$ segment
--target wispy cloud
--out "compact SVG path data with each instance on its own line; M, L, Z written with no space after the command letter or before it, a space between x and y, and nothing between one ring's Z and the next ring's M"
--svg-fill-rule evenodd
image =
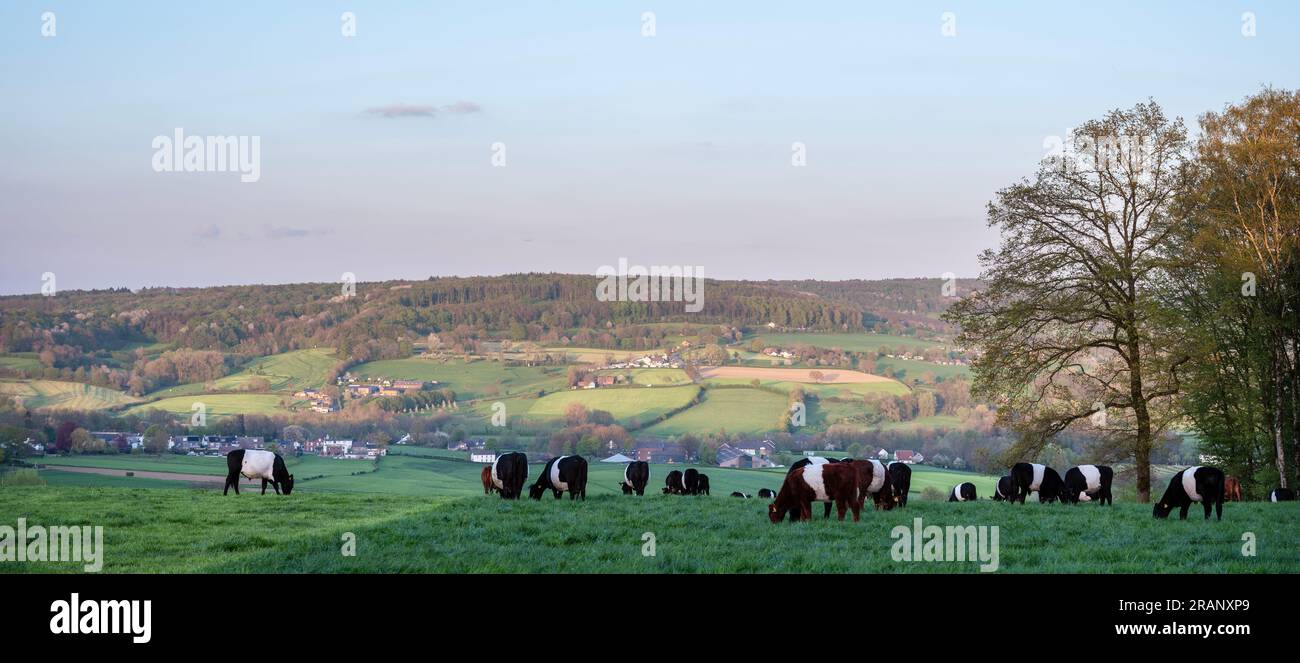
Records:
M416 117L435 117L440 112L455 114L473 114L482 112L482 106L474 102L468 101L457 101L457 102L439 107L433 105L423 104L413 105L400 103L368 108L365 113L389 118Z
M297 228L285 226L277 226L270 224L266 224L263 228L265 238L270 239L296 239L314 236L320 236L329 234L329 229L311 229Z

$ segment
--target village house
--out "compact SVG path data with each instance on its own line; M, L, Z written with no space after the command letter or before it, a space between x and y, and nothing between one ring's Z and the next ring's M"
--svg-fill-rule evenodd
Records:
M654 463L684 463L687 459L684 451L680 445L672 444L657 440L637 441L634 447L633 453L636 460Z
M752 440L737 443L735 447L741 451L752 456L758 456L762 458L768 458L776 453L776 445L769 440L758 441Z
M471 462L480 463L494 463L497 459L497 452L485 449L478 450L474 450L470 452L470 458Z
M773 467L776 465L765 457L749 453L744 450L724 443L718 448L716 456L718 467L748 469Z

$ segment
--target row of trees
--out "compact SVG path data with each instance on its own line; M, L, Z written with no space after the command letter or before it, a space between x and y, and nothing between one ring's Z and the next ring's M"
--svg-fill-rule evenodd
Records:
M1000 247L982 253L984 289L949 308L944 318L963 328L957 343L984 351L974 366L974 395L997 405L1000 421L1019 435L1006 460L1034 457L1063 430L1086 431L1094 437L1095 458L1133 461L1140 500L1150 499L1150 459L1166 430L1189 427L1200 437L1203 451L1255 490L1295 483L1300 439L1297 290L1300 279L1300 94L1267 88L1240 103L1200 117L1200 136L1192 142L1182 121L1168 119L1154 101L1079 126L1059 153L1043 161L1035 176L999 191L988 209L988 224L1001 232Z

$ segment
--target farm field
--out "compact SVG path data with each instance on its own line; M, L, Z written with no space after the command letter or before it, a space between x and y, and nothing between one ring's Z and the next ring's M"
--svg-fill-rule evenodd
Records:
M716 388L706 390L703 402L646 429L645 434L660 436L670 436L703 431L754 434L775 430L786 407L787 399L780 395L752 388Z
M351 493L297 493L288 497L251 494L223 497L217 491L176 489L51 486L0 489L0 515L7 523L23 517L30 524L96 523L104 527L103 572L234 573L273 572L770 573L978 573L979 562L908 562L892 560L893 527L911 528L916 517L926 526L998 526L999 534L998 573L1294 573L1300 565L1294 530L1300 523L1300 504L1241 503L1226 506L1224 521L1155 521L1147 504L1117 503L1114 507L1004 504L985 500L962 504L916 501L890 512L865 511L861 522L824 520L817 514L811 522L771 524L766 517L766 500L707 497L592 495L586 502L555 499L504 501L496 497L421 497ZM17 562L0 565L0 572L81 572L81 563ZM1240 553L1242 530L1256 533L1259 555L1247 558ZM355 534L358 554L348 558L338 553L343 532ZM641 555L647 531L655 537L655 555Z
M459 359L440 360L436 359L409 358L405 359L372 361L353 368L351 373L367 378L410 379L438 382L437 387L454 389L458 401L501 395L514 395L564 389L566 382L566 367L560 366L541 367L507 366L499 362L487 360L475 360L467 363Z
M870 352L885 348L896 350L920 350L941 345L937 342L909 337L869 333L761 333L754 337L767 345L775 347L786 347L798 345L806 345L829 349L837 348L852 352Z
M7 397L21 397L25 407L33 409L65 409L94 410L120 407L140 402L140 400L122 392L81 383L50 380L29 380L27 381L0 381L0 395Z
M254 393L252 394L196 394L192 396L178 396L141 404L127 410L126 413L139 415L150 409L157 409L176 414L191 415L193 404L200 402L204 404L207 417L216 417L240 414L272 414L285 412L280 406L282 395Z
M598 372L597 374L630 375L633 384L657 386L669 386L689 384L691 381L684 370L671 368L653 369L642 368L640 369L612 369Z
M635 350L631 351L625 350L614 350L595 348L569 347L558 346L543 348L544 352L554 353L561 352L565 353L565 360L569 362L593 364L604 364L607 357L613 357L615 361L625 361L653 354L663 354L663 349Z
M563 417L568 406L573 403L580 403L591 410L603 410L609 412L616 419L623 422L651 420L675 409L687 406L696 396L701 388L694 385L672 387L622 387L569 390L555 392L535 401L527 412L530 417L541 418Z
M902 379L910 379L919 378L928 372L938 378L963 377L969 379L971 374L969 366L957 365L944 365L926 361L893 359L886 357L876 359L876 367L880 372L893 375L898 371L904 371Z
M321 389L330 372L339 361L333 354L333 348L317 348L292 351L260 358L253 360L240 371L215 381L215 386L222 390L237 390L246 387L251 380L258 377L266 379L272 390L292 392L310 388Z
M21 370L34 371L43 369L43 365L40 362L35 353L29 352L0 355L0 367L15 370Z
M940 415L928 417L919 417L910 421L894 422L885 422L880 425L881 430L911 430L927 428L938 429L953 429L962 427L961 419L956 416Z

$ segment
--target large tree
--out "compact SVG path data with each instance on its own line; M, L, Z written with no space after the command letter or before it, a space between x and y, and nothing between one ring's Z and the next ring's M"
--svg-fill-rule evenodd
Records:
M982 352L974 364L974 393L998 406L999 421L1020 434L1006 461L1036 457L1053 436L1068 428L1096 428L1101 445L1095 455L1133 459L1140 501L1150 499L1150 457L1155 442L1174 417L1172 398L1180 391L1178 370L1188 357L1169 353L1167 313L1156 294L1164 288L1170 266L1166 239L1179 220L1174 196L1185 186L1188 142L1182 120L1169 121L1153 101L1125 110L1116 110L1075 130L1056 155L1043 159L1035 176L999 191L988 207L988 224L1001 232L1000 247L980 254L986 288L959 301L944 316L962 328L958 343Z
M1300 93L1266 89L1242 102L1201 117L1193 182L1185 197L1189 222L1177 233L1178 253L1186 258L1187 267L1177 272L1176 302L1183 315L1182 340L1194 359L1186 408L1201 436L1205 450L1260 492L1275 485L1290 486L1300 449L1300 381L1296 352L1300 349L1300 183Z

